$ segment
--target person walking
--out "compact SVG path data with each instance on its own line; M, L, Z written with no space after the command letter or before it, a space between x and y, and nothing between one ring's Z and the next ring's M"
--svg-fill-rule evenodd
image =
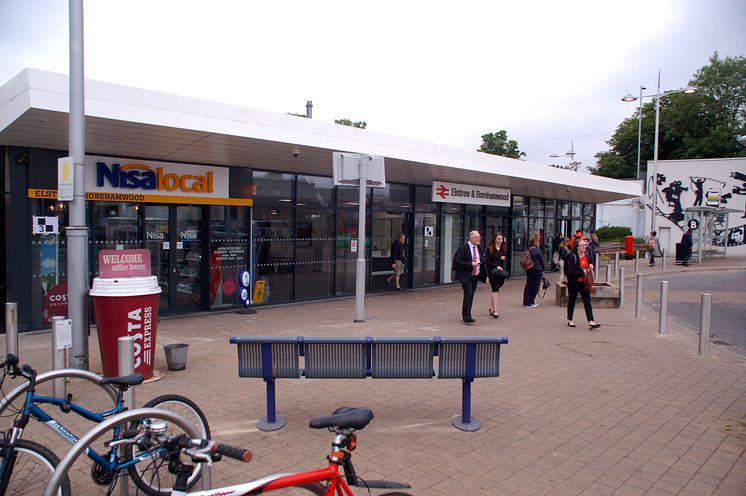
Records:
M567 307L567 326L575 328L576 326L573 319L575 306L578 294L580 294L584 307L587 320L588 320L589 330L598 329L601 325L594 320L590 292L585 290L585 279L594 268L591 260L587 253L588 241L583 239L576 242L576 249L571 252L565 261L565 272L567 279L568 298Z
M557 253L559 272L559 277L558 281L561 283L566 283L567 279L565 273L564 266L565 268L565 261L567 257L570 252L569 247L570 239L565 237L560 243Z
M508 274L505 268L507 257L507 249L503 234L498 232L493 237L489 243L486 252L486 264L491 290L489 314L495 319L499 317L498 310L498 293L504 282Z
M532 236L528 242L528 250L534 266L526 270L526 283L524 289L523 302L523 306L527 308L535 308L539 306L535 301L543 275L545 268L545 262L541 251L536 244L539 242L537 236Z
M647 247L647 251L649 255L650 259L649 267L655 267L655 257L661 255L660 249L660 245L657 238L657 231L652 231L646 242Z
M692 234L692 229L688 228L686 232L682 235L681 243L683 262L683 266L688 266L691 258L692 252L693 243Z
M455 271L456 279L461 283L463 291L462 314L462 319L465 324L471 324L475 323L471 312L474 295L476 291L478 282L487 282L487 272L485 262L485 258L480 245L481 236L478 231L474 230L469 233L469 241L459 246L453 258L453 270Z
M391 282L392 278L395 279L395 291L403 291L400 285L400 277L404 274L405 266L405 242L406 238L404 233L401 233L398 238L393 241L391 248L391 266L395 273L386 278L387 284Z

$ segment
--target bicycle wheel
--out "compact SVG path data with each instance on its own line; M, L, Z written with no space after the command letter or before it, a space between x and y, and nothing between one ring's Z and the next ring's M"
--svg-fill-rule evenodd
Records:
M136 486L150 496L169 496L175 478L173 474L169 473L167 463L163 458L156 454L151 457L129 467L129 474ZM178 395L164 395L151 399L142 408L158 408L168 410L177 413L192 423L202 439L210 439L210 432L208 423L202 411L191 399ZM185 432L180 428L171 422L166 422L167 434L172 436ZM201 474L201 464L198 464L189 480L188 486L192 487L199 479ZM133 451L129 449L124 452L125 459L131 460L133 456Z
M15 455L15 460L7 487L3 493L0 487L0 492L5 495L22 496L26 495L37 496L43 493L59 461L56 455L45 447L33 441L18 439L12 448ZM9 447L7 441L3 440L0 444L0 471L4 470ZM71 492L69 479L66 475L57 493L58 496L69 496Z

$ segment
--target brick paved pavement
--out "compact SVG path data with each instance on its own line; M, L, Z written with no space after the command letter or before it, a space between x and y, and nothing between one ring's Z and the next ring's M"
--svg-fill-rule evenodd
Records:
M600 330L588 331L580 308L574 330L565 326L564 310L556 307L550 294L534 309L521 308L522 279L509 280L500 293L500 319L488 317L488 285L480 285L474 302L475 326L464 326L460 320L460 286L378 295L366 299L367 322L354 325L354 298L266 308L253 315L226 314L165 319L159 325L158 345L180 341L190 344L187 370L168 373L161 350L155 366L165 374L163 379L138 387L137 396L140 405L157 394L176 393L191 397L205 410L216 438L252 449L256 458L250 465L224 460L213 468L213 485L234 483L276 471L305 470L322 466L331 440L328 432L308 429L308 420L343 405L368 406L377 418L359 436L359 447L354 456L359 474L365 478L405 481L413 485L412 495L449 495L746 495L746 361L715 345L707 358L697 356L697 338L670 323L668 336L657 335L657 315L648 309L641 320L634 319L634 290L628 287L625 308L595 310ZM508 335L511 343L502 348L501 378L476 379L473 389L472 414L483 423L476 434L456 431L449 420L459 413L461 385L455 380L282 380L277 383L277 410L289 420L285 429L270 433L257 431L256 423L265 413L265 392L262 380L237 378L235 349L227 341L236 334L283 335ZM50 333L23 334L20 339L22 359L45 371L49 366ZM746 269L746 259L707 261L685 269L669 264L668 271ZM80 460L73 475L77 494L95 494ZM36 426L27 437L49 443L61 456L66 449ZM100 371L94 330L91 342L91 369ZM76 383L81 398L91 401L94 392Z

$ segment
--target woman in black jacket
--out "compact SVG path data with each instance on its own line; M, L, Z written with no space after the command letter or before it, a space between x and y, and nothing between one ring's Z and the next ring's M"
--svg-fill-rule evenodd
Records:
M490 306L489 311L490 315L494 318L498 318L497 293L503 285L507 272L505 268L507 257L507 247L502 233L496 233L488 244L485 256L485 260L488 272L489 281L491 286Z
M593 270L593 266L587 252L588 240L582 239L576 242L576 247L567 257L565 261L565 273L567 280L568 301L567 306L567 326L572 327L576 327L573 319L575 304L578 294L580 294L582 299L590 330L599 328L601 325L595 322L592 309L590 292L584 289L584 283L587 272Z

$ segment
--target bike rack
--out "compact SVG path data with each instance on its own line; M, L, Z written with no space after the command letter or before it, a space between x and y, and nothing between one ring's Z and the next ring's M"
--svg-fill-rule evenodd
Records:
M156 418L166 420L174 423L183 429L190 438L198 438L199 434L191 423L179 414L168 410L153 408L141 408L123 412L110 418L96 426L83 436L67 453L62 459L55 470L43 494L45 496L54 496L59 487L62 480L79 456L96 440L112 427L133 420L143 418ZM211 485L211 479L208 464L202 464L202 484L204 489L208 489Z
M60 369L46 372L37 375L36 383L37 385L41 383L60 378L74 377L85 379L99 386L107 392L116 405L116 392L112 386L99 384L103 377L92 372L79 369ZM25 384L21 384L0 400L0 416L10 403L26 392L29 385L26 380Z

